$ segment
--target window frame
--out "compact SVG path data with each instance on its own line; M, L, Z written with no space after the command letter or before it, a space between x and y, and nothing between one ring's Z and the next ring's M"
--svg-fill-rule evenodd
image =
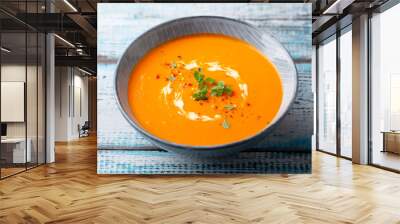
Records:
M340 53L340 37L348 32L352 32L352 23L350 23L345 26L326 38L320 41L316 45L316 123L317 121L316 128L316 151L322 152L328 154L349 160L353 158L342 155L341 144L341 129L340 106L341 102L340 91L341 78ZM335 153L330 152L319 147L320 143L319 142L319 121L320 123L319 114L319 109L320 103L319 94L319 55L318 50L322 42L323 43L327 43L331 41L336 41L336 62L335 60L336 66L336 149Z

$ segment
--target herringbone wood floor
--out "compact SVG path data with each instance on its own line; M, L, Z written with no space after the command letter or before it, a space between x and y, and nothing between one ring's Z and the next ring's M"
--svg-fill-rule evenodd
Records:
M174 223L317 223L400 223L400 175L368 166L353 165L348 161L317 152L313 156L313 175L246 175L224 176L133 176L126 175L112 176L100 176L96 174L96 143L94 137L80 141L57 145L57 163L40 167L7 179L0 181L0 223Z

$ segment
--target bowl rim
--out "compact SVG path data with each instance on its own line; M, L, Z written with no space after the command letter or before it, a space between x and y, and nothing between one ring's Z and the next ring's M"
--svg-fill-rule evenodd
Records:
M236 146L245 144L259 137L267 135L273 128L277 126L287 114L293 103L297 95L298 81L298 72L293 59L285 47L271 34L265 31L261 31L256 27L244 21L232 18L220 16L200 15L202 16L193 16L176 18L159 24L147 30L132 41L126 48L118 60L116 68L114 72L114 97L117 103L119 109L122 113L123 117L127 120L130 125L141 134L147 137L150 141L159 146L167 145L170 148L188 149L200 152L208 152L213 149L232 148ZM164 139L152 134L132 119L121 104L118 89L118 76L121 64L121 63L128 51L136 42L147 34L166 25L183 20L189 20L192 19L213 19L228 20L233 22L240 23L252 29L255 29L263 35L267 35L276 42L276 43L282 50L285 55L290 59L289 62L294 69L295 77L294 92L287 107L283 111L280 117L273 122L269 123L255 134L247 137L240 140L223 144L207 145L195 146L197 145L180 144ZM244 40L231 36L223 34L218 35L224 35L244 41ZM175 40L173 38L167 41ZM195 33L190 35L196 35ZM247 42L248 44L252 44Z

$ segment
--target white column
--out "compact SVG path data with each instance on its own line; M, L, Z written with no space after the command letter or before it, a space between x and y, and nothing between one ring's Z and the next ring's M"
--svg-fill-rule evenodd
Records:
M54 34L50 33L46 35L46 163L50 163L55 162L55 146L54 142L55 128L55 45ZM47 12L54 12L54 7L51 1L46 1Z
M352 29L352 65L353 74L352 85L352 93L353 97L352 102L352 159L354 163L361 164L368 164L368 15L362 15L361 16L353 20Z
M47 34L46 39L47 50L46 55L47 64L46 71L47 76L46 77L46 106L47 104L46 111L46 146L47 144L46 153L46 163L51 163L55 161L55 147L54 143L55 123L55 55L54 50L55 46L54 41L54 34Z

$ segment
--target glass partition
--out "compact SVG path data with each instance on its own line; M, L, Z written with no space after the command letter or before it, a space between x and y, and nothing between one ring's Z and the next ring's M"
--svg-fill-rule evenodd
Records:
M7 33L3 32L1 35L1 45L2 49L1 64L1 114L1 127L2 131L1 142L1 162L2 160L1 173L2 177L6 177L25 170L26 168L26 162L30 162L31 156L31 152L26 140L27 127L26 124L26 82L27 68L26 63L27 59L26 44L26 32L11 32Z
M372 33L371 64L372 68L371 75L371 83L370 116L371 124L370 128L371 146L371 162L376 165L400 171L400 76L400 65L398 57L400 50L400 34L396 28L400 19L400 5L397 5L382 13L374 15L371 19L371 25Z
M318 123L318 149L324 151L331 153L336 153L336 76L337 78L336 69L336 38L332 37L326 42L319 45L318 50Z
M26 83L27 85L26 89L27 93L26 103L27 123L27 150L31 152L30 155L30 159L27 164L28 169L37 165L38 153L37 154L38 146L37 136L38 128L38 112L37 102L38 94L37 82L38 76L38 57L37 52L38 54L37 44L38 40L38 36L36 32L27 32L27 54L27 79Z
M29 169L38 165L38 100L38 95L39 57L39 51L38 47L39 43L39 34L36 29L27 29L27 94L26 105L27 103L27 143L30 148L31 154L31 159L29 163L26 164ZM38 1L26 1L27 6L24 11L32 14L41 12L41 6ZM29 20L34 23L38 23L38 17L34 17Z
M351 26L341 33L340 40L340 94L340 155L349 158L353 157L352 156L352 37Z
M46 57L45 46L46 43L45 34L10 16L0 12L0 39L1 55L0 59L1 103L0 107L1 115L1 129L0 160L0 178L4 178L37 166L37 165L45 163L45 61ZM33 1L5 2L1 1L0 7L5 6L16 9L18 13L39 13L43 12L44 1Z
M46 81L45 76L45 69L46 61L45 63L46 58L45 45L46 43L45 34L41 33L38 33L38 63L37 67L38 71L37 78L37 104L38 102L37 109L37 127L38 131L37 136L37 161L39 165L45 163L46 155L45 146L46 148L45 139L45 106L46 106L45 102L46 96L45 97L46 92L45 90L46 86L45 81Z

